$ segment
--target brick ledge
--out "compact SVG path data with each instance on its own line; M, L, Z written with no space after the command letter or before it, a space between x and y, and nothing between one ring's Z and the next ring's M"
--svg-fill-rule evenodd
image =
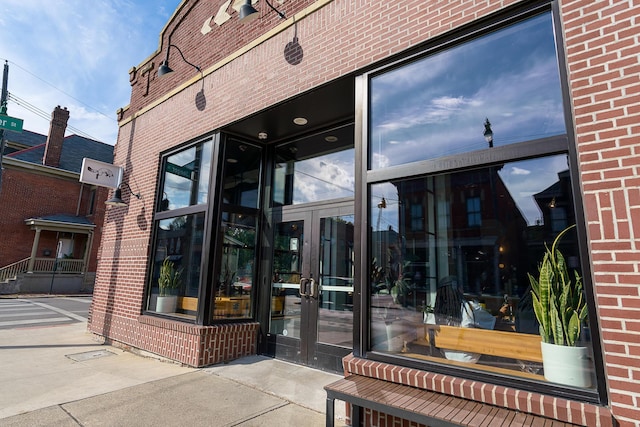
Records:
M565 399L477 381L462 379L454 376L444 375L422 370L398 366L387 363L355 357L352 353L343 358L344 372L345 376L352 374L381 379L395 383L407 385L423 389L505 408L512 409L561 421L591 427L614 427L614 421L609 408L593 404Z

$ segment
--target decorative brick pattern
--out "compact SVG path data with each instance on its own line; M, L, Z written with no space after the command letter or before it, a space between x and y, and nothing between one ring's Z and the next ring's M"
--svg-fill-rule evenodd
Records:
M612 411L620 425L640 425L640 390L637 385L640 372L639 316L640 300L640 184L639 174L640 170L640 65L639 61L640 47L637 23L640 16L640 9L637 2L616 0L606 1L566 0L561 2L568 68L584 198L593 276L601 326Z

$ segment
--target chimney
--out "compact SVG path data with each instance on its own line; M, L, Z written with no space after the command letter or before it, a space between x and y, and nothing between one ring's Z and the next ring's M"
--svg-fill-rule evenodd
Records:
M53 110L49 133L47 138L43 162L44 165L54 167L59 167L65 133L69 116L69 112L66 107L64 109L58 106Z

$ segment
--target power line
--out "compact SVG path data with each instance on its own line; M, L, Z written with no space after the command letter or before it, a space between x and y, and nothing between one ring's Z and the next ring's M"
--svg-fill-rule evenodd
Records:
M22 107L26 110L50 122L50 114L9 92L9 99L13 101L18 105ZM85 132L70 125L67 125L67 129L71 130L77 135L82 136L86 138L91 139L98 141L97 138Z
M114 118L93 107L89 105L69 94L65 92L57 87L31 72L25 68L14 62L7 59L4 60L19 68L30 75L46 84L65 95L73 99L88 108L109 119L116 122L118 121Z

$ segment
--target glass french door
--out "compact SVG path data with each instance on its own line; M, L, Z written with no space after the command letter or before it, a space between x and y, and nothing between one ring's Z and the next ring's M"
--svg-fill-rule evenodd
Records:
M353 199L284 208L275 226L270 322L268 335L270 351L276 357L330 371L342 372L341 358L352 351L353 323L354 228Z

